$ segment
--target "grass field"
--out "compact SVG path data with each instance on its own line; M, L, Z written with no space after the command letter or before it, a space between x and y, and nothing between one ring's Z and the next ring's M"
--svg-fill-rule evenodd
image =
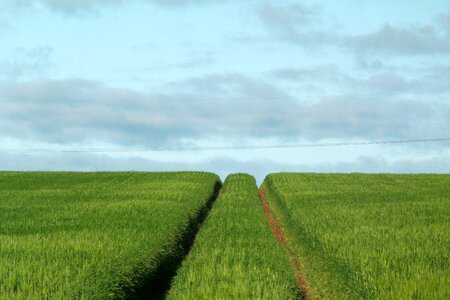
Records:
M214 193L220 181L216 175L208 173L36 173L0 172L0 299L114 299L131 298L146 292L152 293L173 270L183 256L187 241Z
M273 235L265 217L254 178L245 174L233 174L227 178L217 200L209 211L221 184L217 175L200 172L151 173L72 173L0 172L0 299L163 299L173 275L168 299L297 299L301 297L300 287L308 299L450 299L450 175L320 174L283 173L267 175L261 188L271 208L263 206L272 227L281 225L282 230L275 234L282 244ZM193 244L194 236L206 215ZM279 222L274 226L272 216Z
M289 260L284 250L273 237L262 210L254 178L244 174L235 174L227 177L220 195L200 230L190 253L177 274L173 283L169 299L299 299L299 293Z
M450 175L396 175L332 174L270 174L263 183L263 188L275 214L283 226L288 239L288 245L302 263L303 272L309 282L310 290L310 298L333 299L450 299L450 275L449 271L450 259Z

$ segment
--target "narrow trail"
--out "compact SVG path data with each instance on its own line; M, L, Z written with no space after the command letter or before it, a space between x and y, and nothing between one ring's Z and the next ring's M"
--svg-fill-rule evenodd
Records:
M273 216L270 206L262 189L259 189L258 192L259 196L263 209L265 215L268 223L275 238L283 247L286 251L291 261L292 266L295 274L297 285L301 292L302 299L309 299L309 286L307 281L305 277L303 276L302 267L300 263L289 246L287 242L287 238L284 233L282 228L277 220Z
M181 246L183 249L183 255L174 259L177 261L166 264L167 265L161 264L162 271L157 272L162 275L158 283L158 287L148 292L146 297L136 299L151 300L161 300L166 299L170 290L173 278L175 277L178 270L181 267L182 263L189 254L194 243L197 235L201 227L213 205L213 204L217 199L221 191L222 186L220 183L216 183L213 193L206 204L203 208L195 222L191 223L181 242Z

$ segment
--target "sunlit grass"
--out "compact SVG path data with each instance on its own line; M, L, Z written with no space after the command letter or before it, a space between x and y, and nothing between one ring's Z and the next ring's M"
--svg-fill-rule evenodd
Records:
M162 272L161 265L168 266L183 255L183 239L190 226L196 222L199 214L211 197L219 180L217 176L209 173L34 173L2 172L0 179L0 299L101 299L130 297L158 283Z
M306 277L310 281L311 295L319 298L340 299L370 298L385 299L447 299L450 295L449 254L450 236L450 175L418 175L308 174L272 174L267 177L263 185L267 196L276 214L287 231L289 243L304 266Z
M220 195L200 230L193 247L174 280L169 299L290 299L299 298L299 294L290 262L286 253L273 237L265 217L260 203L254 178L248 175L236 174L227 177Z

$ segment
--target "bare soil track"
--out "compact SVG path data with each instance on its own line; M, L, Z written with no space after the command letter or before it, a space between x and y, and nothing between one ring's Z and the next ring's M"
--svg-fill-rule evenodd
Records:
M300 290L303 299L309 299L309 286L307 281L305 277L303 276L302 267L300 263L289 246L287 242L287 238L284 233L282 228L277 220L273 216L270 206L262 189L259 189L258 191L261 202L263 209L265 215L272 232L277 241L283 246L288 254L292 264L295 273L297 285Z

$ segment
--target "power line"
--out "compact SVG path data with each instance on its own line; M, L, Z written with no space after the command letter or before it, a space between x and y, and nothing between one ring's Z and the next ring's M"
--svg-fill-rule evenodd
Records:
M208 151L231 150L248 150L271 149L303 148L333 147L354 146L374 145L393 144L429 143L432 142L450 142L450 137L444 138L421 139L399 140L382 140L374 141L356 142L322 143L285 144L269 145L256 145L224 146L186 147L155 147L135 149L125 149L103 148L67 149L61 148L57 149L47 148L0 148L0 152L55 152L78 153L115 153L138 152L168 152L191 151Z

